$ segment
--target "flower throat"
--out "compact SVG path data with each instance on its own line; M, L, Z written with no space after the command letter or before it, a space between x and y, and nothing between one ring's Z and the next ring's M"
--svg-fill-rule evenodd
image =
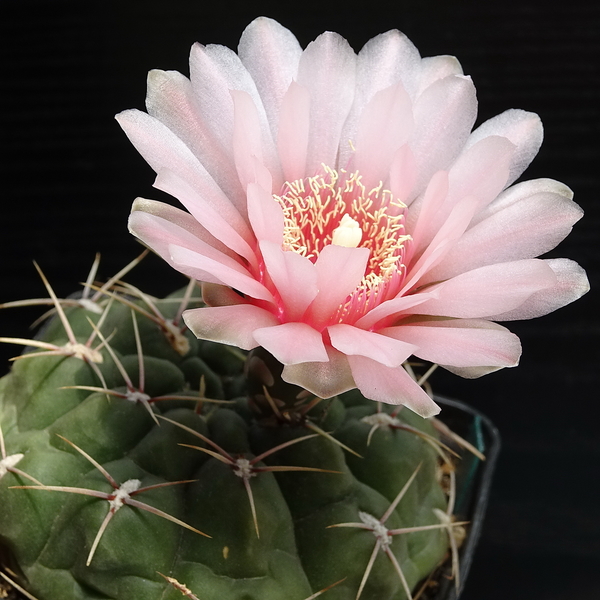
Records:
M323 164L323 173L312 177L285 183L281 195L275 195L274 199L280 203L284 214L284 249L296 252L315 262L323 248L331 244L352 247L368 248L370 253L363 281L339 310L338 320L346 322L352 314L357 317L389 297L393 290L397 290L406 270L404 263L405 247L412 237L405 234L404 224L406 205L393 196L389 190L383 189L383 183L367 192L358 171L348 175L344 170L336 171Z

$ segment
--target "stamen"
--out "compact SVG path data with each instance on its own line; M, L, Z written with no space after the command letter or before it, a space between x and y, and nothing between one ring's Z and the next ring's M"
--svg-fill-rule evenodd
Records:
M281 195L273 196L283 209L284 217L283 249L300 254L315 262L325 247L331 245L367 248L370 252L364 278L357 288L340 307L332 322L339 323L353 322L368 311L395 294L399 290L406 271L404 263L405 247L412 238L404 232L404 215L406 206L388 190L383 189L383 183L370 190L366 189L358 172L350 174L343 170L337 171L323 164L323 172L317 176L285 183Z

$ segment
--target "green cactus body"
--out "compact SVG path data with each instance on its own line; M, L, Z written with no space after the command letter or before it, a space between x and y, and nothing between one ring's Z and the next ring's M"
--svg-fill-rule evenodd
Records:
M40 600L170 600L186 595L203 600L305 600L321 593L324 600L354 600L359 592L364 600L402 600L406 596L396 560L411 590L443 560L449 549L448 530L440 528L388 536L385 531L441 523L433 509L446 511L448 502L439 480L439 459L435 444L409 430L387 426L391 422L418 429L435 438L432 426L406 409L394 419L355 391L311 406L282 402L274 387L267 400L280 404L278 410L249 393L243 355L235 349L197 340L187 332L177 345L153 319L135 313L143 355L143 390L132 391L98 334L93 344L103 356L95 366L107 387L122 396L82 388L105 386L90 363L75 356L41 356L19 359L0 385L0 418L5 448L0 469L0 540L8 548L23 585ZM135 387L141 378L131 307L113 300L100 328ZM78 341L85 343L100 315L80 307L65 310ZM59 347L68 341L60 319L52 320L40 338ZM383 525L379 521L416 470L415 478ZM156 305L170 319L176 314L179 303L158 301ZM55 486L51 489L19 489L14 486ZM79 449L108 472L109 480ZM93 491L96 495L75 494L74 488ZM142 299L134 303L148 311ZM205 399L231 402L218 405ZM181 522L166 519L158 510Z

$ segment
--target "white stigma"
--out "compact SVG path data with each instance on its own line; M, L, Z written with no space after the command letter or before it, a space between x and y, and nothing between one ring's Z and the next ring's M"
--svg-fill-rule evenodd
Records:
M338 227L333 231L332 238L332 245L354 248L358 246L362 238L363 232L359 225L359 223L347 214L344 214Z

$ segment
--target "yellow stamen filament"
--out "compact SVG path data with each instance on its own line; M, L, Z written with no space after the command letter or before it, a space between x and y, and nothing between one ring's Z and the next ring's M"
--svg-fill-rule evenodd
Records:
M344 305L340 306L338 317L341 322L346 320L350 314L356 314L360 306L363 310L376 305L399 283L404 271L403 259L405 245L412 238L404 233L404 214L406 206L381 184L370 190L366 189L358 172L347 174L343 169L339 172L323 165L323 173L309 178L285 183L281 195L273 196L283 209L284 217L284 249L298 253L315 262L323 249L329 245L369 248L370 253L365 275L362 282Z

